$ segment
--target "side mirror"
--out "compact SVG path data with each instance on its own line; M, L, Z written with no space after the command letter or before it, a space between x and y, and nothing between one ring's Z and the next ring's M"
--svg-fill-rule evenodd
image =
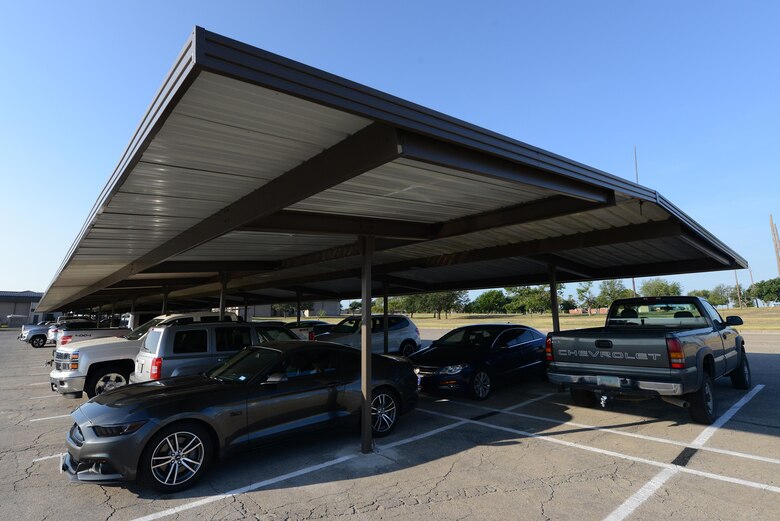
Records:
M263 383L263 385L272 385L288 381L287 376L283 373L271 373L268 377Z
M726 319L726 324L730 326L736 326L743 325L743 320L738 316L727 316Z

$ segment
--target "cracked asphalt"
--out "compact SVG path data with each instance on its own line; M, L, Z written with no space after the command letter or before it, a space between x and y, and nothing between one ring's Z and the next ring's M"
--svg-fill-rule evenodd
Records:
M498 389L490 399L480 403L457 397L422 396L418 410L402 417L394 434L378 441L375 453L359 455L359 434L345 429L285 441L220 462L192 489L166 497L135 485L77 485L58 472L59 460L70 418L29 421L66 414L83 402L51 395L45 363L52 348L34 349L16 340L16 332L0 332L0 510L6 520L132 520L156 515L163 519L268 520L352 519L541 520L604 520L668 465L676 472L625 518L635 520L680 519L687 520L780 519L780 333L746 332L745 336L755 383L765 386L700 448L687 448L705 428L690 422L687 412L659 401L609 403L604 410L574 407L567 394L538 378ZM746 394L732 388L727 378L715 383L719 410L725 412ZM317 469L282 480L271 479L316 465ZM442 332L429 329L422 334L430 340ZM273 481L264 487L251 486L267 480ZM247 487L244 493L229 492Z

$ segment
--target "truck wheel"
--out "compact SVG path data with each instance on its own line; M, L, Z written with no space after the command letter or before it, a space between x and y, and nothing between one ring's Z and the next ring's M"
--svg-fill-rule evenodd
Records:
M570 394L573 401L575 405L583 407L594 407L598 404L598 400L595 393L591 391L580 389L571 389Z
M84 390L89 398L92 398L107 391L129 384L129 369L118 366L106 366L95 371L89 375L86 381Z
M40 348L45 346L47 340L45 336L41 335L36 335L31 339L30 344L31 344L33 348Z
M741 351L741 361L738 367L735 368L730 374L732 384L735 388L743 390L749 390L752 385L751 374L748 360L744 348Z
M690 408L689 411L691 417L695 422L707 425L712 424L716 418L716 407L712 379L709 373L705 373L703 379L702 384L699 390L689 395Z

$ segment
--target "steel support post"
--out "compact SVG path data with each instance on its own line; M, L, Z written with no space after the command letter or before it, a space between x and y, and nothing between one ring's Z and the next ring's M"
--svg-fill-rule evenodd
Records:
M301 322L301 307L302 293L299 291L297 291L296 294L297 305L296 309L297 313L296 314L296 318L297 322ZM297 325L300 327L300 324Z
M361 292L362 301L361 340L361 387L362 397L361 434L361 453L369 453L373 451L371 405L372 391L371 384L372 378L371 355L372 351L371 340L371 318L372 286L371 276L374 247L374 236L361 236L360 240L362 255L362 269Z
M168 301L168 292L167 288L164 288L163 293L162 307L161 314L167 314L167 310L168 304L167 299Z
M220 280L220 287L219 310L219 322L224 321L225 314L226 300L226 291L227 287L228 277L227 273L223 272L219 274Z
M137 324L135 313L136 297L133 297L131 301L130 314L130 322L128 326L131 330L135 328Z
M559 312L558 297L557 292L556 267L553 265L549 265L549 272L550 290L552 314L552 323L554 332L560 332Z
M387 354L389 349L389 333L388 328L389 324L388 317L388 297L389 285L387 281L383 281L383 333L384 349L384 353Z

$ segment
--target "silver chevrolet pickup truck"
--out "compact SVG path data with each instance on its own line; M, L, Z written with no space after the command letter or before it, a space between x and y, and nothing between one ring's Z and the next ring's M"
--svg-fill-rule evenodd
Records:
M594 405L600 401L603 407L609 398L631 399L660 397L669 403L687 408L695 421L710 425L717 417L717 412L713 381L722 376L729 376L734 387L745 390L751 388L751 375L743 338L734 327L743 323L740 317L730 316L724 319L710 303L699 297L650 297L616 300L609 309L605 327L549 333L546 342L546 353L549 380L571 390L573 401L579 405Z

